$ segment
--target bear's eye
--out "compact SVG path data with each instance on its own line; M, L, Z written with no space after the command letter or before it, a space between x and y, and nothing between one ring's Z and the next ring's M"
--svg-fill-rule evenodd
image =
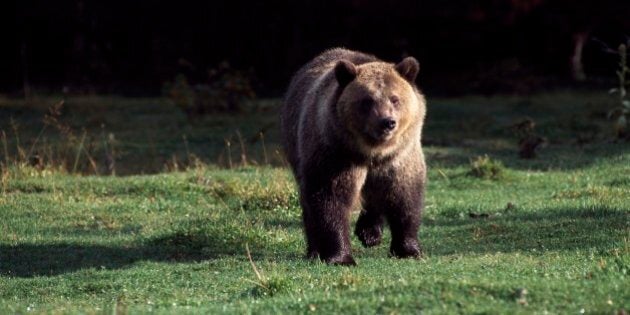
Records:
M400 101L398 97L394 95L395 96L391 96L390 98L390 102L394 105L398 105Z
M374 100L373 100L370 98L366 98L362 100L361 100L359 104L359 107L361 111L366 112L370 111L374 104Z

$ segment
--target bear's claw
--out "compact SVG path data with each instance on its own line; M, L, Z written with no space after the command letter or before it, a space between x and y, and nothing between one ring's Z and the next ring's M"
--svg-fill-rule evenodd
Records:
M347 254L348 255L330 257L330 258L323 259L326 263L332 265L351 266L355 266L357 265L355 261L351 255Z
M419 245L417 243L413 244L404 244L401 246L392 246L390 250L390 256L398 258L414 258L419 259L423 257L423 252Z
M364 247L371 247L381 244L382 231L381 227L375 226L377 227L366 227L362 228L358 227L356 230L356 235L362 243Z

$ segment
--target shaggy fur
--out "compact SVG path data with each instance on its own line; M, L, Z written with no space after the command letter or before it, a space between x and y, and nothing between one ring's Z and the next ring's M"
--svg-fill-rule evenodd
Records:
M363 200L363 207L354 232L366 247L377 245L381 242L382 225L386 219L393 234L389 252L396 257L420 257L421 251L417 236L420 223L426 177L426 169L420 141L425 112L425 99L414 84L419 67L415 59L409 56L396 65L380 61L376 57L358 52L338 48L324 52L301 68L293 77L284 101L281 117L284 150L299 186L308 257L321 259L330 264L355 265L351 254L349 218L350 211Z

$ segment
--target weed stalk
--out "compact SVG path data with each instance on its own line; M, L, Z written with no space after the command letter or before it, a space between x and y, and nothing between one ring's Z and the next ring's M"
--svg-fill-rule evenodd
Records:
M266 147L265 143L264 134L265 133L261 132L259 133L260 137L262 146L263 154L264 163L267 165L269 164L269 160L268 159Z
M2 139L4 152L5 160L5 165L7 168L9 164L9 160L8 143L6 134L4 130L2 130Z
M232 162L231 151L231 143L229 139L224 139L226 146L228 162L228 168L231 169L233 168Z
M245 147L243 139L239 130L237 130L236 133L240 145L241 153L241 166L247 166L247 156Z
M75 173L77 169L81 153L83 151L83 147L85 139L87 135L87 131L84 130L81 139L79 143L79 147L78 147L74 162L73 167L72 173Z

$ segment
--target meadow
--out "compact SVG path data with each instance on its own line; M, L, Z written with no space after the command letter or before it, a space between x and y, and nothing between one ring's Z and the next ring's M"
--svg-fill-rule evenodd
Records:
M511 313L622 313L630 310L630 143L614 139L606 113L616 100L601 92L562 91L523 96L471 96L447 99L430 97L424 138L429 174L426 205L420 239L426 256L419 261L388 258L388 231L380 247L366 249L353 237L353 251L358 267L336 267L305 259L300 210L295 184L279 150L277 124L278 99L255 101L239 114L210 114L191 121L167 100L108 96L66 97L63 106L54 107L63 97L43 97L33 100L0 99L0 281L0 313L316 313ZM532 132L546 139L533 160L518 158L520 132L516 126L524 118L536 122Z

